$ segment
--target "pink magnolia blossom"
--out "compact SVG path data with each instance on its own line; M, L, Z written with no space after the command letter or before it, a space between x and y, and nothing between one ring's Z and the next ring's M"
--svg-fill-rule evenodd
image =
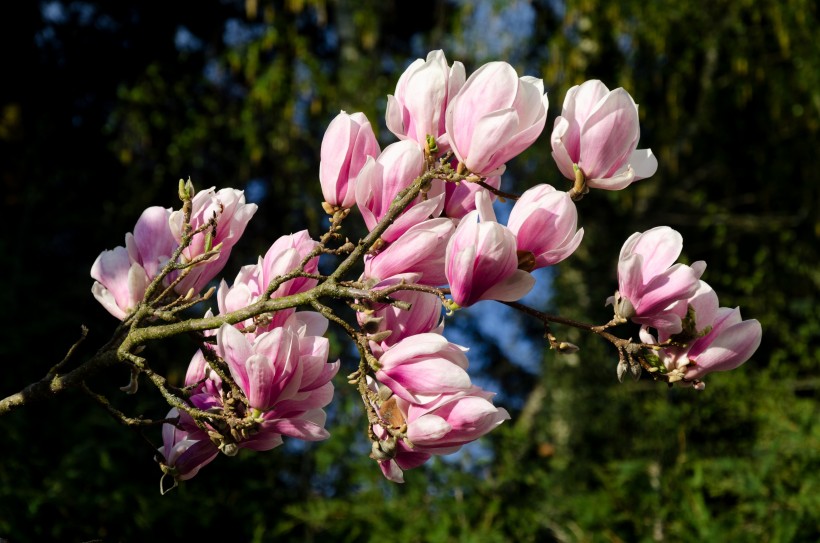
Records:
M356 178L368 157L379 156L380 148L370 124L365 115L360 112L349 114L342 111L330 123L324 135L321 148L320 179L323 195L329 205L350 208L355 202L355 190Z
M386 350L379 360L380 368L376 373L376 378L387 386L398 396L410 402L424 403L423 397L427 397L428 402L437 395L464 390L472 385L466 370L468 363L464 348L450 342L440 334L426 333L405 338Z
M301 263L319 244L309 236L307 229L293 234L282 236L273 243L263 258L259 259L257 264L245 266L241 268L230 288L223 279L217 292L217 299L221 315L249 306L258 301L274 279L299 269ZM271 294L271 298L279 298L306 291L317 285L317 279L298 277L285 282ZM280 326L294 313L295 309L291 308L276 312L267 323L258 322L257 334ZM312 274L317 272L319 256L307 261L303 271ZM243 323L242 327L249 327L254 322L250 320Z
M332 378L338 370L339 362L327 364L329 344L327 339L316 335L325 332L326 320L318 314L306 311L307 315L297 313L291 316L284 326L251 338L226 323L218 330L216 351L226 362L232 376L247 398L251 409L251 414L260 424L259 431L240 443L240 447L256 450L267 450L281 444L281 435L312 441L326 439L329 435L323 427L326 417L322 408L331 401L333 393Z
M368 229L372 230L387 213L391 204L399 192L410 186L417 177L423 173L425 166L424 153L415 141L405 140L388 145L376 160L369 159L362 169L357 179L356 202ZM412 226L430 217L439 216L443 208L443 181L433 181L431 190L426 194L426 200L420 195L393 223L381 236L384 242L392 242Z
M243 191L228 188L217 191L212 188L196 193L192 201L191 224L194 230L215 218L217 222L216 231L206 230L195 235L191 243L182 253L181 258L182 262L190 262L213 248L219 246L218 254L201 263L193 266L188 274L176 287L177 292L184 295L191 289L197 294L224 268L232 249L243 233L248 223L258 208L255 204L246 204ZM172 234L179 244L182 238L185 216L180 209L170 214L169 221Z
M92 294L112 315L121 320L143 299L147 287L158 275L162 268L170 259L178 244L171 234L169 223L170 209L154 206L147 209L142 213L135 226L134 233L126 233L125 246L102 252L92 266L91 275L95 282L92 288Z
M574 203L567 193L555 190L551 185L542 184L525 191L511 210L507 226L515 234L519 258L519 267L527 271L556 264L571 255L579 246L583 237L583 228L577 230L577 210Z
M114 249L105 251L99 255L92 266L91 276L95 281L92 287L92 295L115 317L123 321L143 298L146 290L151 281L142 266L130 259L128 252L123 246Z
M395 241L377 255L365 258L364 277L381 281L404 273L416 273L420 275L417 283L430 286L439 286L447 281L444 271L445 249L454 230L453 221L447 218L439 218L424 221L410 228Z
M640 134L638 108L629 94L622 87L611 91L600 81L590 80L569 89L563 104L562 115L556 119L551 137L553 156L562 174L569 179L575 180L574 164L584 173L588 187L619 191L634 181L652 176L657 168L657 161L650 149L636 150Z
M719 310L719 301L716 293L706 282L699 280L697 289L693 295L687 299L676 302L666 309L677 315L688 328L680 332L676 332L662 326L656 328L660 342L665 341L677 333L681 333L696 335L702 333L713 324ZM706 262L698 261L692 267L696 274L701 275ZM694 318L692 322L686 322L690 312Z
M445 273L449 283L453 301L461 307L466 307L482 300L514 301L519 299L533 288L535 280L528 272L518 269L518 260L516 252L516 240L514 234L506 227L497 223L488 197L483 192L476 194L477 210L469 213L460 222L447 247L445 258Z
M502 174L507 161L521 153L535 141L543 130L546 121L548 102L542 80L529 76L519 77L512 66L504 62L489 62L473 73L447 107L445 124L451 147L457 158L472 172L485 177Z
M742 320L739 308L719 308L709 331L705 335L694 340L685 348L666 347L661 350L661 359L673 381L677 379L701 389L705 386L700 379L710 372L734 370L747 361L759 347L762 337L762 328L756 319ZM647 343L656 343L654 337L643 327L640 338Z
M177 241L173 236L170 228L169 221L172 212L172 208L163 208L159 206L153 206L148 208L142 213L135 226L133 234L126 234L126 248L132 261L139 263L145 271L148 277L152 279L156 277L178 247Z
M463 64L456 61L449 67L443 51L438 50L428 53L426 60L418 59L411 64L400 77L396 87L395 95L388 95L386 118L387 128L400 139L412 139L423 147L427 145L426 135L435 137L439 151L446 151L449 147L445 124L445 112L450 98L454 97L464 84L466 75Z
M194 422L190 415L173 407L165 418L171 419L178 418L177 425L166 423L162 425L162 432L163 446L158 449L161 458L158 458L163 472L173 477L175 481L182 481L190 479L196 475L200 469L211 462L219 453L219 449L210 439L206 431L199 428ZM191 400L198 408L205 409L209 407L219 405L215 398L200 395L193 396Z
M395 428L406 426L406 439L397 440L393 456L380 460L379 464L385 477L389 480L400 483L404 482L403 470L411 469L424 463L433 455L444 455L456 452L464 445L487 434L510 417L506 410L494 406L491 401L494 394L473 385L462 390L440 395L433 401L422 405L408 401L396 395L383 402L379 409L380 415ZM390 439L389 435L381 425L374 425L374 433L381 439Z
M686 300L693 296L699 287L699 278L706 266L701 262L694 263L692 267L682 264L674 264L682 250L682 237L678 232L666 226L661 226L630 236L621 249L618 266L619 290L606 303L614 303L616 315L644 325L666 330L671 334L679 333L682 329L680 315L671 306L680 300Z

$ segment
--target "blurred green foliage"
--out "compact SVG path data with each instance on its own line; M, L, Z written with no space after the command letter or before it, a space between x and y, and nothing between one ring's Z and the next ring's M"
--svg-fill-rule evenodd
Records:
M507 399L514 419L465 452L406 473L406 485L388 484L370 459L357 397L340 376L328 420L332 438L320 444L289 443L273 452L219 459L167 496L159 496L159 471L150 458L160 432L126 430L81 395L71 395L0 418L5 444L0 461L0 536L14 542L206 538L227 530L236 541L615 541L815 541L820 539L820 426L817 422L820 357L818 130L820 126L820 58L817 5L809 0L617 1L419 2L232 1L118 2L56 0L25 5L3 20L10 78L0 93L0 136L5 213L12 225L0 241L6 260L1 357L7 367L1 393L10 394L43 375L77 337L80 322L91 327L86 356L114 329L111 320L89 295L88 269L99 251L118 245L147 205L173 206L176 181L190 176L197 187L261 188L258 212L224 276L264 251L279 234L322 227L317 163L323 130L339 110L366 112L384 145L392 141L383 124L385 99L405 65L435 48L473 70L487 60L503 59L546 81L553 119L568 88L592 77L627 89L641 106L642 142L659 156L659 173L619 193L593 192L578 204L586 239L574 257L558 266L547 309L581 320L604 323L609 316L602 302L615 289L615 258L630 233L665 223L683 232L686 259L709 262L705 277L726 304L763 323L764 341L754 358L736 372L708 376L705 392L614 380L615 353L598 340L556 326L554 333L583 347L578 355L559 357L547 351L535 375L520 367L499 342L481 335L479 311L460 325L489 362L481 368ZM510 165L504 189L521 191L541 181L566 189L549 156L548 128L535 146ZM123 398L115 388L128 380L124 372L113 372L90 384L127 412L161 417L167 408L149 393ZM192 348L185 339L150 347L157 368L181 379ZM542 332L533 322L519 323L537 343ZM349 357L341 338L333 336L335 355Z

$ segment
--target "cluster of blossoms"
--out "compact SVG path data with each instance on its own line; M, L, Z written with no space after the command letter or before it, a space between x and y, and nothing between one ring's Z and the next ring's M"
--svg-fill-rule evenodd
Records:
M575 203L589 187L616 190L654 174L658 164L650 150L636 150L640 134L637 105L623 88L609 91L599 80L571 88L551 134L552 152L561 173L575 183L568 193L540 183L518 196L506 224L499 223L493 210L507 162L532 145L546 126L548 102L541 79L519 75L507 62L489 62L467 77L462 63L449 64L440 50L409 65L387 103L386 126L400 140L381 149L365 114L341 112L329 125L322 140L319 177L331 228L318 242L305 231L279 238L257 264L243 267L230 287L222 280L216 295L220 324L207 330L186 375L184 402L170 411L160 450L162 470L177 480L189 479L221 452L231 456L241 448L266 451L282 443L282 435L312 441L326 438L324 407L330 403L339 362L328 363L328 341L323 337L330 317L352 338L361 354L359 368L348 377L358 388L367 409L371 454L389 480L403 482L403 470L418 467L434 455L450 454L509 419L507 411L492 404L493 394L471 383L465 349L446 340L442 314L487 300L515 303L535 286L532 270L554 265L569 257L584 239ZM738 309L718 308L716 294L700 278L706 264L674 264L682 249L681 235L666 226L629 237L621 252L618 267L619 289L610 300L616 310L612 325L631 320L640 325L645 367L667 381L698 385L706 372L735 368L751 356L761 340L758 321L741 321ZM219 272L257 206L245 204L242 193L231 189L198 193L186 185L183 211L150 207L126 239L126 247L104 252L92 267L93 293L116 318L125 319L175 293L180 297L162 308L177 308L196 296ZM370 234L356 245L328 246L354 208ZM320 302L319 297L336 295L356 311L356 327ZM332 275L318 274L318 257L327 253L349 256ZM342 278L352 258L364 269L356 280ZM247 308L278 299L283 306L247 314ZM307 303L322 312L295 311ZM626 366L623 357L617 369L620 378Z
M658 361L667 374L668 381L690 384L701 390L705 386L701 379L707 373L734 369L749 359L759 346L763 331L757 320L742 320L739 308L719 307L717 294L708 284L700 279L706 267L705 261L698 261L689 266L675 262L681 253L683 244L682 235L665 225L631 235L621 249L618 266L619 290L607 300L614 305L616 318L641 324L640 336L644 343L660 346ZM621 375L626 369L622 362L618 370ZM654 336L650 329L657 331Z

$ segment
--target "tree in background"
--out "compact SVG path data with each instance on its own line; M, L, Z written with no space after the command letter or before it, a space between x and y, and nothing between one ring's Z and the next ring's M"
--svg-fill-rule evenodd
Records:
M237 263L261 252L271 233L317 227L321 217L300 211L320 198L315 180L322 130L339 109L363 110L375 121L395 77L413 59L439 46L474 69L490 57L506 58L522 72L543 75L555 109L569 87L591 77L629 89L642 109L642 133L660 159L658 178L632 187L629 202L593 192L580 203L580 220L589 234L576 257L562 265L545 308L592 322L607 320L599 301L611 294L612 263L623 239L654 224L672 223L684 233L687 254L710 261L709 278L727 305L740 305L766 329L761 349L744 369L696 397L637 384L612 385L612 351L574 336L582 351L568 358L554 358L540 342L529 350L531 365L511 355L510 336L494 337L476 320L461 333L487 341L476 356L505 394L512 424L456 460L439 462L399 490L374 477L366 452L350 453L358 416L350 396L331 415L335 438L304 454L298 450L222 463L219 473L202 472L194 483L213 494L213 506L202 506L200 490L183 486L172 502L155 496L155 466L145 462L141 439L121 431L79 397L2 419L9 445L0 472L3 483L0 529L16 540L39 537L125 539L154 530L187 534L229 522L243 539L332 537L356 541L388 533L410 540L543 540L654 539L811 540L816 538L816 386L818 319L813 301L817 286L818 188L811 181L818 119L816 9L811 3L624 3L516 3L511 7L440 3L399 8L381 2L346 8L332 4L152 4L105 6L87 1L33 5L11 32L12 73L34 73L3 89L5 208L25 233L46 222L47 236L3 237L11 288L4 291L5 308L26 308L29 319L10 311L3 360L59 360L76 335L77 314L95 332L111 329L87 294L87 268L101 247L114 246L142 208L162 201L168 181L189 175L202 186L256 187L268 213L247 232L260 240L238 248ZM553 170L545 137L506 174L511 183ZM33 272L29 262L86 262L61 267L60 287L46 296L30 296L53 278ZM39 377L41 365L19 362L3 386L10 393ZM46 332L52 341L32 358L30 345ZM540 337L531 321L521 321L522 336ZM99 50L118 51L119 63L104 63ZM185 368L168 346L168 367ZM142 398L135 410L155 410Z

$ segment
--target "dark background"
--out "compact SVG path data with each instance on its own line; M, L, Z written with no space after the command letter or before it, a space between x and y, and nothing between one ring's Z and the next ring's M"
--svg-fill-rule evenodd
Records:
M328 424L332 439L318 444L290 443L269 453L221 457L180 488L160 497L158 468L151 458L160 432L127 430L79 392L27 407L0 418L0 536L13 541L129 541L212 538L226 527L235 541L373 541L814 541L820 538L817 399L820 335L818 295L820 72L816 2L799 0L723 1L436 2L212 1L56 1L4 3L0 19L4 76L0 85L0 169L5 227L0 238L3 275L0 395L9 395L43 376L88 325L90 336L78 353L78 362L104 343L117 324L91 296L90 266L101 251L121 244L147 205L177 206L176 181L190 177L197 188L239 187L260 206L224 275L228 280L281 234L323 227L317 169L321 135L338 110L366 112L384 146L394 140L383 123L386 97L409 62L439 48L472 71L488 60L507 60L521 73L543 77L551 102L547 129L532 149L510 164L502 188L517 192L542 181L568 189L550 158L548 137L567 88L591 78L626 88L640 105L643 147L651 147L661 163L657 175L618 193L592 192L578 206L586 238L574 257L558 266L538 302L551 311L590 322L609 320L603 301L615 289L615 261L622 242L633 232L666 223L684 234L685 261L707 260L705 279L717 290L722 303L761 321L764 333L760 350L739 371L708 376L705 392L615 380L616 355L608 345L558 327L556 334L583 347L578 356L558 357L544 347L538 325L509 314L510 328L488 334L484 304L448 325L471 349L473 379L500 393L495 402L510 409L512 420L463 453L406 473L406 485L388 484L368 456L358 401L340 375ZM117 392L129 375L117 368L89 383L128 414L162 418L167 408L147 383L135 397ZM191 354L191 344L182 339L152 345L147 352L154 367L180 380ZM333 335L335 354L346 357L340 339ZM347 356L341 374L356 363Z

